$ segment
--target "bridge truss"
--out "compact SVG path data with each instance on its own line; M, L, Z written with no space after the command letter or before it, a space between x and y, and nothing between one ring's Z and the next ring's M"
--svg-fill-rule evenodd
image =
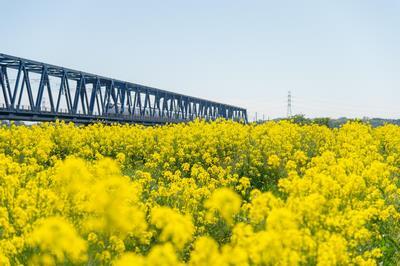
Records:
M0 54L0 120L48 121L63 120L79 123L89 123L97 121L103 121L109 123L116 122L150 124L156 124L182 122L200 118L210 120L221 118L247 122L247 116L246 109L171 92L128 82L117 80L75 70L3 54Z

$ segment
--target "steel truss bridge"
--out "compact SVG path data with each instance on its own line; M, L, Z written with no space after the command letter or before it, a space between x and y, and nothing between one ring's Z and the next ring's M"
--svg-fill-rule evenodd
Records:
M0 120L48 121L63 120L79 123L89 123L99 121L110 123L117 122L128 123L157 124L183 122L198 118L213 120L221 117L227 119L247 122L247 110L242 108L197 98L128 82L117 80L53 65L3 54L0 55Z

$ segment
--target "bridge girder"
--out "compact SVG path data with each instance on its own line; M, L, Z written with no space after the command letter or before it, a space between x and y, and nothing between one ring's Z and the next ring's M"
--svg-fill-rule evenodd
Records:
M95 121L151 124L171 123L188 121L198 118L213 120L220 117L234 120L247 122L247 110L242 108L167 91L128 82L113 79L79 71L30 60L3 54L0 54L0 106L0 119L38 121L53 121L57 119L85 123L90 123ZM36 75L37 87L33 86L32 75ZM48 98L49 105L43 102L45 94ZM9 78L12 71L15 79Z

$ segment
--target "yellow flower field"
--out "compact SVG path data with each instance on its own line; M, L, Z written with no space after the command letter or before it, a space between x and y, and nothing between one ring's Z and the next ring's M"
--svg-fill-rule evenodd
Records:
M104 125L76 126L72 124L56 123L31 126L0 127L0 265L271 265L392 265L400 262L400 127L391 125L375 128L357 122L349 123L338 130L316 125L302 126L285 121L254 125L247 125L222 120L214 122L195 121L191 123L151 127L127 125Z

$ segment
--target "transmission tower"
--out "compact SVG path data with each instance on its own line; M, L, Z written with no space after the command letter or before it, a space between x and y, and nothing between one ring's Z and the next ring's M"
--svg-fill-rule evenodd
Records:
M289 119L292 115L292 102L291 91L288 91L287 107L287 116Z

